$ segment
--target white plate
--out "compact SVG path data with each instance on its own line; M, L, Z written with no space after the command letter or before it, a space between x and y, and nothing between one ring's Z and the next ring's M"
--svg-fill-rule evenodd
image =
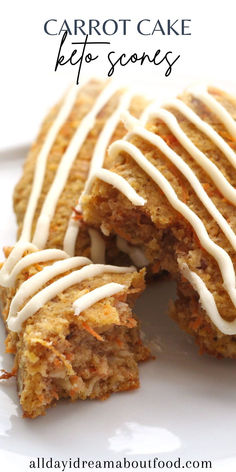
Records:
M174 283L161 281L149 286L138 302L136 312L141 316L143 333L157 358L140 366L141 388L135 391L113 395L105 402L95 401L59 402L55 408L49 409L46 416L33 420L22 419L22 414L17 395L15 380L2 382L0 388L0 462L3 470L8 471L15 470L19 472L29 470L30 460L36 460L43 457L47 460L75 460L79 457L83 460L122 460L125 456L128 461L152 460L156 457L164 461L175 461L180 457L184 466L186 460L211 460L214 471L234 471L236 466L235 423L236 425L236 387L235 362L227 360L217 360L206 355L200 356L197 349L190 338L178 328L166 314L168 301L175 293ZM12 192L14 184L19 177L26 149L22 147L9 150L0 154L0 186L1 220L0 247L14 243L16 227L12 207ZM4 353L4 328L1 324L1 368L10 368L13 359ZM134 468L123 470L144 470L134 462ZM68 467L64 470L75 470ZM166 467L160 470L171 470ZM86 467L82 470L92 470Z

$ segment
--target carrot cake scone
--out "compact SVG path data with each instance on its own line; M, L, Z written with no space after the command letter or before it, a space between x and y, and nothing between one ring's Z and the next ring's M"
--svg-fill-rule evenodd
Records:
M170 310L171 316L176 319L182 328L194 336L201 349L217 356L236 358L236 286L235 279L236 257L236 214L235 210L236 196L236 99L223 91L210 87L195 86L188 89L183 95L160 106L154 103L147 108L139 121L125 111L123 118L128 133L124 139L115 141L109 149L110 163L109 171L100 169L92 177L87 185L87 192L82 201L83 216L85 221L108 234L116 235L118 246L124 239L130 248L137 246L143 250L155 273L165 269L177 279L178 299Z
M119 117L124 110L129 110L135 117L139 116L147 101L128 90L122 89L113 82L102 82L98 80L90 80L84 85L70 89L60 104L53 109L44 122L39 135L29 154L24 167L23 175L15 190L14 203L19 229L17 242L0 271L1 296L3 317L8 327L7 350L15 354L15 366L21 403L25 416L34 417L44 413L46 407L60 397L83 398L103 398L114 392L135 388L139 386L137 362L149 356L148 350L143 347L136 322L131 310L132 303L144 286L144 271L137 273L133 267L104 266L106 250L108 261L111 256L114 263L121 253L108 237L104 238L97 232L84 226L78 200L84 188L87 177L106 162L106 150L111 141L123 136L126 131ZM119 266L128 258L118 259ZM93 258L94 265L85 256Z
M12 249L0 272L0 282L2 286L0 292L3 308L2 312L8 331L6 342L7 352L15 354L15 362L12 374L3 374L3 378L16 374L20 401L25 416L32 418L45 413L45 409L53 404L60 398L83 399L105 398L113 392L138 388L139 382L137 362L148 358L150 352L142 345L136 320L132 312L132 306L139 293L144 289L144 270L138 273L132 268L95 264L85 257L70 257L63 251L56 249L37 250L32 244L21 243Z

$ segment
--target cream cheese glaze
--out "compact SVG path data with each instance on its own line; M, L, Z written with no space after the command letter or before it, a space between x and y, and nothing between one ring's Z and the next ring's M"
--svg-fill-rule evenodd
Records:
M42 189L45 173L48 155L60 129L65 122L69 115L75 102L78 91L76 87L72 87L65 98L63 103L56 118L49 131L39 154L37 158L35 169L34 178L31 192L25 215L21 237L20 239L23 241L31 241L31 236L32 224L38 200Z
M77 299L73 304L74 314L78 315L92 305L105 298L110 297L124 290L125 289L125 285L120 284L112 282L100 287L99 287L84 295Z

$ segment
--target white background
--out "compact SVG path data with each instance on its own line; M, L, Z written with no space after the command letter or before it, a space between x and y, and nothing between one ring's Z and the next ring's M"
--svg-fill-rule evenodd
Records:
M20 0L2 2L0 35L1 53L0 60L1 67L0 110L1 148L28 143L35 137L39 123L48 108L56 101L67 86L75 80L76 73L75 68L65 66L55 73L54 67L60 40L58 36L47 36L42 29L45 21L50 18L58 18L58 25L66 18L70 24L74 18L81 18L86 21L90 18L95 18L101 21L111 18L117 19L124 18L132 19L128 35L124 37L118 33L114 36L93 38L97 40L110 40L112 48L119 52L154 52L158 48L165 52L169 49L182 56L175 65L169 78L164 78L164 67L156 67L152 65L143 66L135 65L123 68L122 73L126 75L131 72L141 79L150 78L156 85L157 93L162 94L164 86L177 83L185 85L189 81L205 78L212 83L219 79L235 80L236 76L235 56L234 49L236 42L235 15L235 2L230 0L219 1L205 0L192 1L188 0L146 0L142 2L123 0L114 1L108 0L87 0L82 2L77 0ZM142 37L135 31L135 22L143 18L150 18L154 24L158 18L165 24L166 19L192 18L191 36L162 36L158 33L152 36ZM82 70L82 75L89 73L106 75L105 61L102 59ZM120 67L116 76L122 75Z

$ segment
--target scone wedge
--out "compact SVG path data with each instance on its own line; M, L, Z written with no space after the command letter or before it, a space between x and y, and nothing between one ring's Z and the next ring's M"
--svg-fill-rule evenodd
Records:
M139 387L138 362L149 358L149 353L142 343L136 318L132 311L135 300L144 288L144 271L137 273L133 267L127 268L95 264L83 257L69 258L63 251L55 250L38 251L26 245L19 250L19 246L7 253L8 257L1 271L1 281L5 288L1 288L2 311L8 334L6 341L6 351L15 355L13 374L16 374L20 401L25 417L34 418L45 413L46 409L61 398L84 399L106 398L113 392L134 389ZM10 270L11 262L14 258L14 270Z

